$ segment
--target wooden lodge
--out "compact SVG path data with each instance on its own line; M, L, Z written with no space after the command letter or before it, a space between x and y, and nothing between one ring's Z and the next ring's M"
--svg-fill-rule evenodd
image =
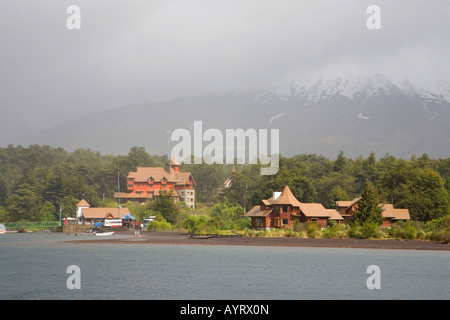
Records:
M380 204L382 211L383 222L382 227L391 227L394 222L401 221L405 221L410 220L410 215L408 209L395 209L392 204ZM344 222L347 223L351 220L361 198L356 198L350 201L337 201L336 206L338 213L344 218Z
M274 191L272 198L261 200L260 205L255 206L248 212L244 215L251 218L252 228L259 229L279 228L284 226L293 228L295 219L302 223L315 221L324 229L330 220L334 220L340 223L343 219L335 209L325 209L321 203L300 203L295 197L287 185L281 192Z

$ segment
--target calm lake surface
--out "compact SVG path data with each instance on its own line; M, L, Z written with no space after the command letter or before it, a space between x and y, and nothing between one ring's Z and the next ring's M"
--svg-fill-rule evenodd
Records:
M0 235L0 299L128 299L203 300L218 299L241 300L369 299L450 299L450 252L444 251L311 248L188 245L112 244L91 243L87 244L63 243L58 241L89 239L95 241L94 237L85 235L77 236L59 233L43 234L30 233ZM365 272L370 264L379 266L381 273L381 289L368 290L366 282L371 275ZM77 265L80 269L81 289L69 290L66 283L71 274L66 272L70 265Z

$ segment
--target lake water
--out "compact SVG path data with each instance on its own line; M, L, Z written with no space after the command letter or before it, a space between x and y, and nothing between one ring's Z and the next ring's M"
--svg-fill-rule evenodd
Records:
M57 241L92 239L86 235L78 236L59 233L43 234L8 234L0 236L0 299L138 299L191 300L224 299L241 300L366 299L450 299L450 251L439 251L317 248L180 245L125 244L105 244L97 243L87 244L61 243ZM369 290L365 282L372 275L365 272L370 265L379 265L381 289ZM77 265L80 269L80 289L68 289L66 281L72 275L66 272L69 265Z

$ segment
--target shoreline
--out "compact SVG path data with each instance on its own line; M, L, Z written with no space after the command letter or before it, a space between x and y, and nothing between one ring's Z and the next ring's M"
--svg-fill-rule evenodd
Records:
M450 251L450 244L446 244L435 241L413 240L375 239L370 239L338 238L334 239L324 238L299 238L277 237L246 237L214 238L192 238L187 234L182 234L171 232L141 232L140 236L135 236L134 231L118 231L115 235L125 236L130 235L126 238L91 239L61 241L68 243L76 243L80 244L87 243L126 244L160 244L183 245L198 245L253 246L301 247L341 248L378 249L417 250L429 250Z

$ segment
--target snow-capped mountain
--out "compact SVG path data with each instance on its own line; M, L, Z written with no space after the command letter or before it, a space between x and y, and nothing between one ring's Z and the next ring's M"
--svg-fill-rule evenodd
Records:
M388 153L401 157L409 158L413 154L427 153L433 157L450 157L450 82L443 80L438 82L434 88L425 90L417 87L408 80L395 84L382 74L365 77L351 75L332 78L320 78L307 83L297 81L266 91L259 92L242 90L225 93L194 96L184 96L157 102L132 104L125 107L100 113L31 135L7 141L0 141L0 145L15 144L45 144L64 147L70 150L77 148L89 148L107 153L126 153L132 145L144 146L151 154L166 154L168 149L168 131L180 128L191 129L194 121L201 120L205 131L209 128L226 129L249 128L264 129L277 128L280 132L280 152L286 156L304 153L317 153L333 158L342 150L349 156L368 155L372 150L380 157Z
M309 83L305 83L293 82L288 85L280 86L273 90L259 96L258 100L272 97L276 97L283 101L288 101L293 99L316 103L322 101L331 101L341 98L346 98L350 100L359 98L366 99L378 95L390 95L388 96L403 95L412 99L418 98L450 102L450 82L443 80L438 81L434 89L430 90L418 90L406 79L401 83L397 85L391 82L388 78L381 74L365 77L352 75L325 79L321 77Z

